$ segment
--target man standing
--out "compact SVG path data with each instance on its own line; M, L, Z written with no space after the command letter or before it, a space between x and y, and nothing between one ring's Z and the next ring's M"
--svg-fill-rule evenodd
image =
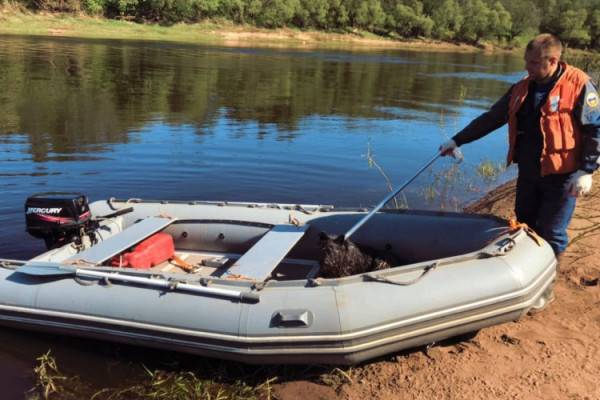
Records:
M506 94L487 111L478 117L450 140L440 146L441 155L449 155L457 147L480 138L508 123L509 145L507 164L514 162L518 164L518 172L515 209L517 220L530 226L551 245L557 256L567 248L568 239L566 230L574 212L577 196L588 194L592 185L592 174L598 167L600 156L600 99L594 84L584 72L561 61L562 45L559 39L550 34L540 34L528 43L525 53L525 60L528 76L511 87Z

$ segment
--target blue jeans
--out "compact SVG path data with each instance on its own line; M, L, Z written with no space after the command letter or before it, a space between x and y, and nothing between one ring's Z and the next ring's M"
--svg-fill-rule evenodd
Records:
M568 182L571 174L550 175L543 177L529 177L520 175L517 180L515 210L517 221L525 223L532 228L551 245L556 255L562 253L566 248L568 244L567 228L573 215L576 204L576 197L571 196L568 191Z

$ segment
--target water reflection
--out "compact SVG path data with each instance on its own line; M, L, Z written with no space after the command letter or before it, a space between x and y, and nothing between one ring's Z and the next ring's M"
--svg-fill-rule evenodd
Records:
M0 133L24 133L28 135L35 161L44 161L48 152L67 153L86 151L87 144L129 143L128 131L144 128L149 121L163 121L168 124L190 124L198 127L197 134L206 134L215 123L222 110L226 110L225 117L239 122L254 121L260 124L275 124L289 140L300 134L298 124L304 118L314 115L337 115L355 118L386 118L377 109L388 107L419 111L452 113L456 111L440 105L459 105L465 91L471 97L489 99L505 89L506 71L519 67L514 57L500 55L489 61L478 54L412 53L364 54L309 52L280 52L268 50L237 50L113 42L83 42L71 39L54 40L1 38L0 45L0 84L4 89L0 99Z
M464 80L471 80L475 79L482 80L495 80L511 84L519 80L524 76L524 72L518 72L506 74L492 73L486 72L468 71L466 72L445 72L429 74L430 77L437 78L456 78Z

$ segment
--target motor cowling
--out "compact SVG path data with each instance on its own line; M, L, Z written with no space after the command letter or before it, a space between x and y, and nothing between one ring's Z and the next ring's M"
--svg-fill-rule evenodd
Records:
M57 248L67 243L79 240L91 218L91 214L87 197L81 193L65 192L49 192L35 194L27 198L25 205L26 229L28 233L37 238L44 239L48 249Z

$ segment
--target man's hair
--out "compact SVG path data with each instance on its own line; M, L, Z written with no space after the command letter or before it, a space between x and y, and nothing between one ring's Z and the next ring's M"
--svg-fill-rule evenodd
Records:
M554 35L548 33L544 33L537 36L528 43L526 48L526 52L538 50L543 57L549 57L555 54L559 59L562 53L563 47L561 41Z

